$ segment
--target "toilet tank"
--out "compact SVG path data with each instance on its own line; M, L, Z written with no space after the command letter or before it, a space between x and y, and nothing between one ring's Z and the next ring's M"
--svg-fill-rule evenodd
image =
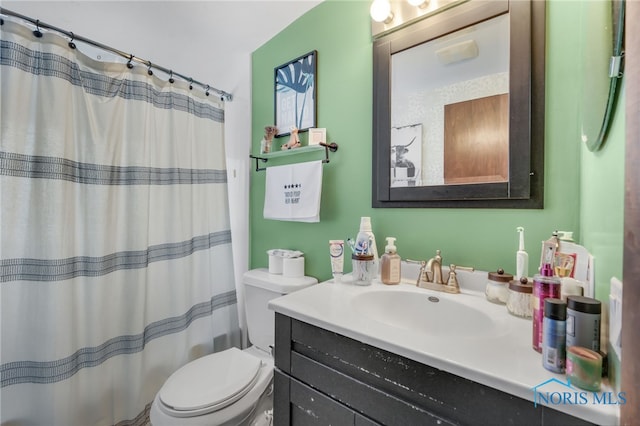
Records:
M274 335L275 331L275 316L273 311L268 308L268 302L273 299L305 288L317 283L317 279L306 276L294 278L286 277L280 274L270 274L266 268L247 271L243 276L243 282L245 293L245 304L249 341L255 346L268 352L275 341Z

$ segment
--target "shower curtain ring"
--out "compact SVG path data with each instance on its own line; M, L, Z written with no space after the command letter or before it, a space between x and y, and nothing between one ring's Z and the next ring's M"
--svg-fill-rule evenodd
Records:
M71 36L71 38L68 44L68 46L72 49L76 49L76 45L73 41L75 37L73 33L74 32L70 32Z
M151 76L153 75L153 71L151 69L152 65L151 61L148 61L148 68L147 73L150 77Z
M36 20L36 29L32 32L35 37L40 38L43 36L42 32L40 31L39 24L39 20Z
M135 66L132 64L132 60L134 56L131 53L128 60L128 61L126 65L128 69L131 69Z
M193 78L190 78L189 81L189 90L192 90L193 88Z
M205 91L205 95L208 96L210 95L209 89L210 91L210 87L211 86L207 85Z
M169 80L168 80L172 85L175 81L173 77L173 72L174 71L170 70L169 75Z

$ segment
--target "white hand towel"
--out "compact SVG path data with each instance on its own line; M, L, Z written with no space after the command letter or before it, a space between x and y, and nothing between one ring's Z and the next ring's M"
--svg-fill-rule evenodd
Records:
M271 219L284 221L319 222L319 216L322 182L322 160L293 164L289 165L268 167L266 171L265 200L263 214L265 219Z

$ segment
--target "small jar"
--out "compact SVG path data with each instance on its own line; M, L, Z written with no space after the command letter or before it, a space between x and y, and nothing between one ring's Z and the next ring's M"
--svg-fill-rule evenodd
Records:
M509 293L506 306L509 313L515 316L528 319L532 317L532 297L533 287L531 283L529 283L527 277L522 277L519 281L515 280L509 282Z
M488 272L488 281L485 290L485 294L488 301L499 304L506 304L508 297L508 284L513 278L512 274L505 273L503 269L500 269L496 272Z
M357 285L370 285L377 272L374 260L374 254L366 255L362 255L352 254L352 271L353 283Z

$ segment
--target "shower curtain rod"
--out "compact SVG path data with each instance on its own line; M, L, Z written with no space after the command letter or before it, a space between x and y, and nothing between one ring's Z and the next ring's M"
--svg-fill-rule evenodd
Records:
M150 69L154 68L169 75L171 80L172 76L178 77L190 84L190 87L195 84L203 88L208 97L210 91L218 93L222 101L232 101L232 94L210 86L171 70L135 56L124 52L114 48L73 33L43 22L39 20L28 17L4 8L0 7L0 14L15 17L27 21L36 26L36 31L42 28L52 30L70 37L70 42L77 40L113 53L128 59L128 67L132 61L137 62L146 66Z

